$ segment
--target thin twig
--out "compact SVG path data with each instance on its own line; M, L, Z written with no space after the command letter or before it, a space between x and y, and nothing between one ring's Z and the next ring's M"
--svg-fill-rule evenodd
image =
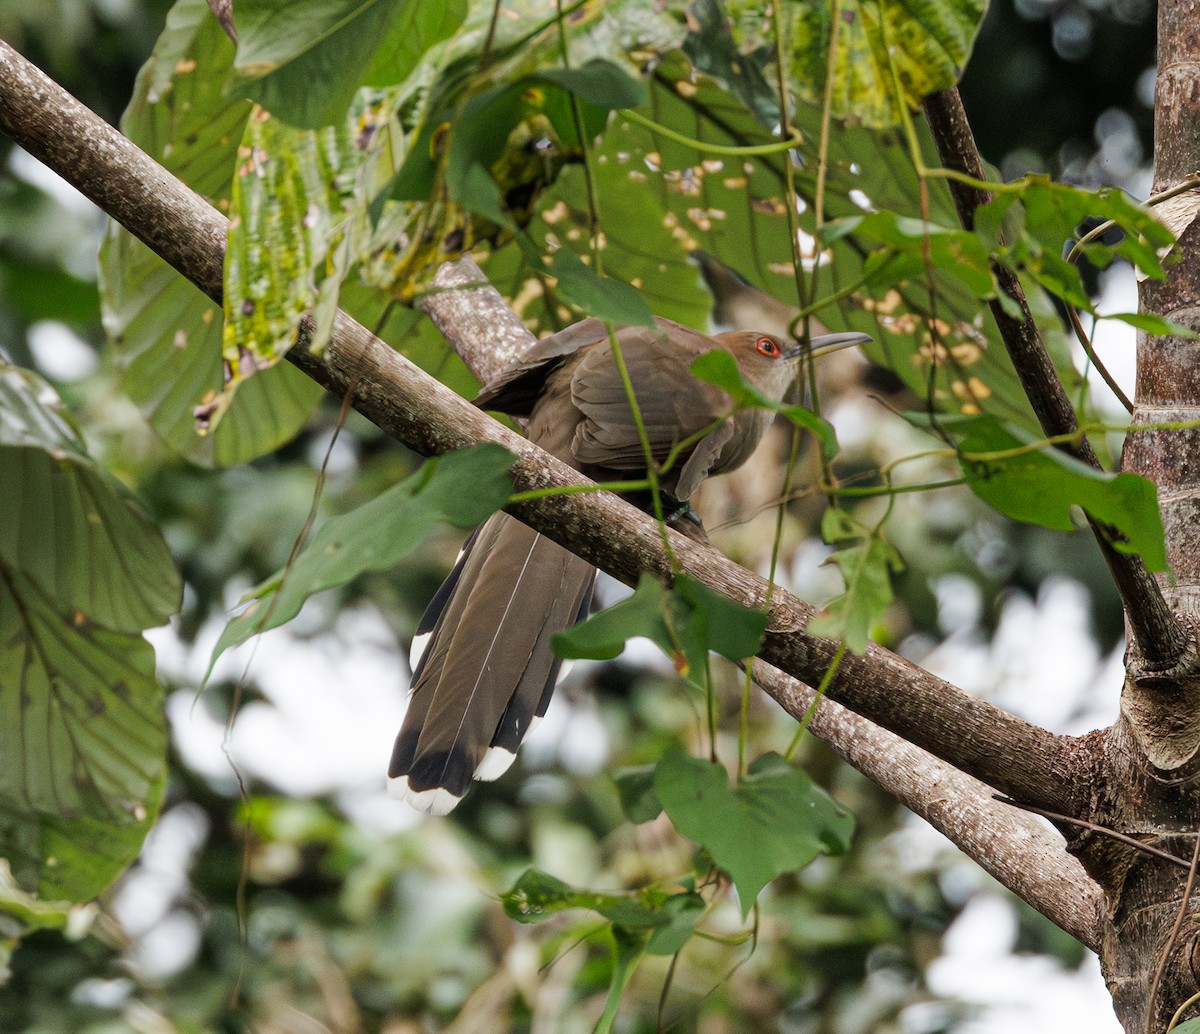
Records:
M1143 853L1160 859L1180 868L1187 869L1192 868L1188 862L1168 852L1145 843L1125 834L1090 821L1051 811L1001 795L994 795L994 799L1001 803L1044 817L1052 821L1067 824L1094 832L1120 842ZM1196 841L1200 845L1200 836Z

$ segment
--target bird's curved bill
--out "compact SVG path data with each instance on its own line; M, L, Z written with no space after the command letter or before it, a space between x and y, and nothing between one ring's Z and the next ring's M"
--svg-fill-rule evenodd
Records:
M808 354L814 359L849 347L866 343L872 340L870 335L859 332L839 332L815 336L811 340L811 348L806 349L803 344L799 344L785 352L785 358L793 358Z

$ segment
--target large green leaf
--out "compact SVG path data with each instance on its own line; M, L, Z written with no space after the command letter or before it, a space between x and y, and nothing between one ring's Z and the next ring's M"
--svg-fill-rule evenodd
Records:
M130 632L163 623L180 605L182 582L162 537L125 490L92 461L49 385L36 375L13 366L0 365L0 484L7 488L0 492L0 569L20 574L35 583L59 613L74 615L76 620Z
M1140 555L1150 571L1166 571L1167 565L1163 526L1154 483L1131 472L1112 473L1098 470L1020 430L1007 427L991 417L948 417L938 425L958 440L960 462L973 492L1010 518L1065 532L1076 529L1071 508L1079 507L1109 529L1112 544L1120 551Z
M785 160L781 154L733 156L709 148L761 147L774 141L759 116L714 78L697 71L681 53L667 53L653 68L648 115L659 124L683 128L703 146L694 146L617 116L602 142L594 164L606 234L605 269L638 285L654 311L703 326L707 302L679 310L698 287L690 252L701 248L776 298L796 304L796 289L786 203ZM856 329L873 335L865 351L942 410L972 405L1033 428L1037 426L986 305L947 249L944 269L933 265L931 294L924 264L891 283L868 281L870 256L895 252L889 245L848 234L829 242L820 255L818 295L833 299L815 314L833 329ZM896 212L899 218L920 219L922 191L901 133L834 124L830 137L825 219L862 217L865 207ZM587 201L582 178L567 170L529 230L531 238L586 251ZM801 227L813 232L814 155L820 112L804 104L795 113L805 162L795 170L803 206ZM562 318L554 294L510 266L500 281L517 293L524 315L553 328ZM1034 301L1049 345L1068 387L1077 383L1058 317L1038 299ZM958 218L944 183L928 183L929 219L934 225L955 226ZM936 164L928 134L920 127L925 161ZM629 218L608 220L609 212L631 213ZM952 246L972 247L956 236Z
M295 126L311 129L343 122L353 95L363 85L381 86L399 82L411 73L429 48L452 35L462 24L468 8L467 0L442 0L436 3L411 0L241 0L233 8L238 37L235 89Z
M447 521L463 528L477 524L499 508L513 489L508 472L514 457L498 445L486 444L426 461L414 474L355 510L327 520L290 567L277 573L251 594L254 602L241 614L231 620L215 645L210 665L226 650L258 634L292 620L310 595L345 584L363 572L389 569L416 548L439 522Z
M160 689L154 677L154 652L139 635L105 630L81 616L61 612L58 603L22 574L0 565L0 732L0 855L8 860L19 886L44 898L77 901L93 898L134 859L157 813L165 783L166 726Z
M0 759L0 851L23 890L45 898L77 901L91 899L134 859L157 810L165 782L166 728L152 650L139 634L143 627L161 624L179 605L182 583L162 538L122 487L95 465L48 383L12 365L0 367L0 500Z
M854 828L854 817L835 803L803 772L789 765L777 754L767 754L754 761L746 775L732 788L723 766L691 757L675 745L665 753L656 770L655 789L677 831L704 846L716 865L728 873L737 888L743 917L748 914L762 888L776 876L803 868L819 855L845 852Z
M196 462L229 465L244 462L277 447L298 432L320 397L320 389L296 370L281 364L243 387L216 433L202 437L195 432L195 407L209 403L222 388L222 323L220 309L123 228L110 224L100 251L100 275L104 321L126 390L168 445ZM121 127L146 152L216 205L226 203L250 103L225 96L225 80L233 59L233 47L203 0L178 0L151 57L142 70Z

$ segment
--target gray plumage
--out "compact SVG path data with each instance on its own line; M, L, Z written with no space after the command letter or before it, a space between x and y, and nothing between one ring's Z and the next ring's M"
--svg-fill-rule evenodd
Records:
M410 702L389 765L389 791L423 810L444 815L459 801L473 779L494 779L506 769L531 725L545 713L560 666L551 649L551 637L580 619L590 598L596 568L502 512L493 516L472 535L456 568L435 598L417 632L431 635L414 673ZM663 491L685 503L707 476L736 468L750 456L773 417L768 410L734 409L724 391L693 378L688 367L701 355L719 347L733 353L744 378L772 400L780 401L794 377L798 346L771 335L737 332L709 336L660 318L654 328L628 327L616 332L656 463L661 464L678 443L726 416L714 429L689 448L661 478ZM526 419L529 440L596 480L641 479L646 473L645 455L603 322L589 318L537 343L520 361L482 389L476 405ZM815 344L828 345L866 341L865 335L833 335Z

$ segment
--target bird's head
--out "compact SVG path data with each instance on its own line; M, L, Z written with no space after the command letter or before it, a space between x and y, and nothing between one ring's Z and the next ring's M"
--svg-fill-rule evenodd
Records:
M794 339L752 331L735 331L717 335L716 340L735 357L744 379L756 387L771 400L780 401L798 372L799 365L797 361L806 351L805 347ZM828 352L870 341L870 335L856 332L822 334L812 338L811 354L815 357Z

